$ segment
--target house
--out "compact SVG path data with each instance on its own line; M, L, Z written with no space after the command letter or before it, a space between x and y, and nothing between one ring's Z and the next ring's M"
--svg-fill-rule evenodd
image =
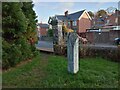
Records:
M110 15L108 15L107 21L106 25L116 26L120 25L120 23L118 23L118 17L120 20L120 11L119 10L115 10L115 13L114 13Z
M104 26L105 26L106 22L107 16L100 16L102 17L95 16L92 20L92 29L98 29Z
M91 28L91 20L92 20L90 16L86 10L82 10L74 13L69 14L67 10L64 14L65 15L55 15L54 17L57 21L58 22L57 26L59 34L58 32L58 36L59 35L58 37L61 37L65 38L66 37L66 33L62 30L62 26L65 25L66 25L67 28L72 29L80 35L83 36L85 34L86 30L87 29ZM50 23L51 19L52 18L49 18L48 23ZM61 40L60 38L58 39Z
M92 21L92 29L95 29L104 28L102 29L106 28L108 29L111 28L109 29L113 28L117 28L115 27L120 26L120 22L119 24L118 19L120 19L120 11L119 10L115 10L115 12L114 13L103 16L99 17L95 16L93 20Z
M115 10L115 13L112 14L107 16L107 17L104 18L103 17L101 18L101 17L97 19L97 22L94 22L97 24L93 25L94 26L90 29L87 29L86 36L89 42L94 43L103 43L107 44L105 43L114 44L114 39L120 37L120 23L118 21L120 18L120 11L119 10ZM95 17L93 21L96 21L96 19ZM98 19L100 19L100 22L98 22ZM103 21L102 20L102 19L103 18Z
M109 14L106 20L107 24L106 22L105 26L102 27L104 28L113 28L115 30L120 30L120 24L118 20L120 20L120 11L119 10L115 10L115 13L114 13L110 15Z
M45 24L41 23L38 23L37 26L38 32L38 36L39 38L44 37L48 36L47 35L47 32L49 28L49 25L44 23Z
M86 29L91 28L91 18L87 11L85 10L81 10L83 11L80 11L70 14L69 15L67 10L65 13L65 15L55 15L56 19L57 17L58 22L62 22L62 24L67 26L67 27L71 29L76 30L77 33L85 33L86 31Z

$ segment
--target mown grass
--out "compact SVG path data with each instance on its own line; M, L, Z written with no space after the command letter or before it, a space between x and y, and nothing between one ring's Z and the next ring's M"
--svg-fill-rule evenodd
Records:
M72 74L68 73L67 68L67 58L60 56L44 54L41 54L32 60L32 61L25 64L19 66L8 71L3 73L3 87L30 87L41 88L39 87L46 88L73 88L77 87L78 88L117 88L118 86L118 63L109 61L101 58L88 58L80 59L80 69L78 73L74 75L75 74Z

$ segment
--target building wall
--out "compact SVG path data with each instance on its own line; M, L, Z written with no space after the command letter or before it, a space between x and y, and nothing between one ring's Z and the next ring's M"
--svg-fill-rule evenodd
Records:
M41 28L39 29L40 31L40 35L42 36L46 36L47 34L47 30L49 29L45 28Z
M82 17L78 22L77 20L78 26L78 33L82 33L86 32L86 29L91 28L91 21L86 13L84 13Z
M109 24L114 25L112 26L116 26L118 23L118 17L114 15L112 15L108 17L107 20L109 20ZM116 21L117 18L117 23Z
M106 18L105 17L104 18L103 17L98 17L96 16L94 17L94 19L92 19L91 24L92 24L92 28L99 28L103 26L106 24ZM102 18L104 21L101 20ZM100 20L99 19L100 19Z

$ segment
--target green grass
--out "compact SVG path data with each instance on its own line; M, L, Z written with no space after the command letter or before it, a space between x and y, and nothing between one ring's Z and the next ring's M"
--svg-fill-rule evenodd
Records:
M49 87L57 88L55 87L62 88L72 88L76 87L81 88L103 88L114 88L118 87L118 63L117 63L102 59L103 58L90 58L80 59L80 69L78 73L74 75L75 74L72 74L68 73L67 68L67 58L60 56L44 54L41 54L32 60L32 61L25 64L23 64L15 68L11 69L8 71L3 73L3 87L39 87L47 87L51 88Z

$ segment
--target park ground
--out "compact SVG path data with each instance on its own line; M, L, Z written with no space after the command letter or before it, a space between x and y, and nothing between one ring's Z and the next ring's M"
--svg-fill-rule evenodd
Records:
M53 54L39 53L41 54L31 60L25 61L15 67L3 72L3 88L44 88L117 88L118 86L119 81L118 80L118 63L103 59L99 57L93 58L88 58L80 59L79 65L80 67L80 69L78 73L74 75L75 74L68 73L67 68L67 58L62 56L58 56Z

